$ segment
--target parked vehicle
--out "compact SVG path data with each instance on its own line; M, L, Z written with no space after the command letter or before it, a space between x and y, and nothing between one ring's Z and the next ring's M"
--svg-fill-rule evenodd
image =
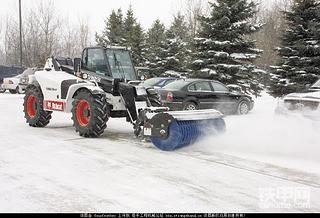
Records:
M158 89L162 88L167 85L177 80L177 78L169 77L156 77L154 78L148 79L141 83L140 85L145 87L148 88L152 88L157 90Z
M304 92L296 93L292 93L288 95L287 95L282 99L279 101L278 106L276 109L276 112L281 114L292 113L302 113L306 115L310 114L311 115L317 115L318 116L320 112L320 80L313 85L308 87L307 86L305 91ZM316 114L313 112L317 112Z
M2 93L6 91L7 90L9 90L10 93L15 94L17 93L20 94L24 93L26 88L28 84L28 79L29 75L33 75L35 73L35 69L29 68L26 70L21 74L14 77L9 78L5 78L3 79L3 83L1 86L1 91Z
M11 66L13 67L3 66L1 64L0 69L0 93L4 93L6 90L2 88L2 86L4 78L12 77L16 76L20 74L24 71L24 69L19 67L15 67Z
M239 115L248 114L252 110L254 106L254 102L250 96L240 93L236 92L232 92L223 84L217 81L206 80L196 79L187 79L185 80L179 80L171 83L164 87L160 90L161 99L166 107L167 106L172 110L188 110L211 109L215 109L225 114L241 114Z

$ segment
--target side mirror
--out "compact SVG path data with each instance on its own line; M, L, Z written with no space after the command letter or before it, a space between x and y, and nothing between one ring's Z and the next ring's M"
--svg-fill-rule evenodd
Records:
M81 71L81 58L74 58L74 72L76 73Z
M122 82L122 79L118 79L116 77L113 81L113 85L112 92L114 96L119 96L120 94L120 82Z

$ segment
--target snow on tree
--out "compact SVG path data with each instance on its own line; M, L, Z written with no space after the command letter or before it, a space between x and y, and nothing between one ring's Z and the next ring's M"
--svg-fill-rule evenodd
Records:
M117 13L113 11L107 20L105 29L101 35L96 34L96 40L98 45L105 46L109 45L114 46L123 46L128 48L132 50L133 61L136 67L142 65L144 59L143 56L143 52L145 44L145 37L143 29L134 16L133 8L130 6L124 19L120 8Z
M187 36L187 25L184 17L179 12L174 18L174 20L170 27L166 33L166 39L164 45L164 53L162 63L164 67L165 71L186 72L188 63L190 61L188 58L190 55L188 51Z
M142 64L143 60L142 51L143 53L144 42L145 38L143 29L134 16L134 13L131 6L130 6L127 12L126 17L124 20L124 29L123 34L124 32L123 38L124 40L122 44L132 50L133 59L135 66L143 65Z
M119 8L117 12L113 10L111 14L107 20L105 22L105 28L101 35L97 34L96 35L96 41L99 45L103 46L112 45L121 45L123 42L123 17L122 10L120 9Z
M151 73L155 75L160 75L165 72L163 61L166 52L164 47L166 36L166 29L164 24L158 19L153 22L152 27L148 30L147 34L146 45L146 60L145 65L150 68Z
M314 83L318 78L320 74L320 35L319 31L320 25L320 5L319 1L313 0L295 0L290 11L284 12L288 27L282 38L282 47L278 48L277 49L281 58L281 62L279 66L272 67L274 75L271 84L271 93L275 96L281 96L289 93L303 90L306 84Z
M211 11L209 16L201 16L200 20L202 27L199 33L199 37L195 39L195 49L193 57L192 69L195 71L193 76L198 77L218 80L226 84L232 84L239 85L246 92L258 95L262 89L262 87L259 82L259 78L262 71L257 69L253 63L262 51L255 48L255 42L249 38L250 35L260 30L262 26L261 24L252 22L252 19L257 12L256 8L256 4L251 1L243 0L217 0L216 3L210 3Z

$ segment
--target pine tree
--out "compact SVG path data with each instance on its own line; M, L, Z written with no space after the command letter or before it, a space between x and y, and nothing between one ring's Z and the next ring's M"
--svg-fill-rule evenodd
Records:
M135 66L143 66L143 65L145 61L145 38L145 34L143 29L139 23L136 23L136 24L133 29L132 37L132 41L131 46L133 53L133 58Z
M127 47L132 49L133 59L135 65L137 66L142 65L143 59L142 54L144 43L145 38L143 29L134 16L134 13L132 7L130 6L127 12L126 17L124 21L124 34L123 38L124 38L123 46Z
M123 39L124 38L123 44L128 47L130 47L132 43L133 39L133 31L136 23L136 19L134 17L134 13L131 6L130 6L127 12L126 16L124 20L124 26L123 24L124 31Z
M201 16L200 20L202 28L199 33L199 37L195 39L195 49L193 58L192 69L196 71L193 76L198 77L218 80L226 84L235 84L240 86L245 92L258 95L262 88L258 81L261 70L257 70L253 63L261 51L255 48L255 42L248 37L259 30L260 30L262 25L250 22L256 13L256 4L251 1L245 0L217 0L216 3L210 3L211 11L210 16Z
M164 65L162 61L163 60L165 56L165 51L166 53L164 46L166 37L165 33L166 29L164 24L158 19L156 20L155 20L151 27L148 31L147 33L146 46L146 61L145 65L149 67L152 74L157 75L163 74L165 70Z
M170 27L166 33L166 38L164 46L164 56L162 61L165 71L169 71L184 72L187 70L188 60L189 53L188 52L187 24L186 24L184 16L179 13L174 17L174 20Z
M123 34L124 36L123 27L123 17L122 10L118 9L117 13L113 10L111 14L107 20L105 22L106 27L101 35L96 34L96 40L97 44L101 46L114 45L119 45L123 44Z
M135 66L139 66L142 65L144 59L143 56L143 48L145 44L145 38L144 31L140 24L139 24L134 16L133 8L130 6L126 14L125 19L120 8L117 12L113 11L105 23L106 25L105 29L101 35L96 34L96 40L98 45L103 46L108 46L106 45L115 46L121 46L129 48L132 50L133 61Z
M273 67L274 72L271 88L271 93L275 96L281 96L293 92L302 91L306 84L311 84L315 82L320 74L320 35L319 31L320 25L320 5L319 1L313 0L295 0L290 11L284 13L288 27L282 38L282 47L277 49L281 58L281 62L279 66Z

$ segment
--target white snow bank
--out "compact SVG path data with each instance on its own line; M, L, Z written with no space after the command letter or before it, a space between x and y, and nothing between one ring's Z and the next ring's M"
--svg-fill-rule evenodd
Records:
M293 116L288 116L276 115L274 112L278 101L265 93L263 98L256 99L254 110L248 115L244 117L240 116L231 116L226 118L227 128L227 133L219 137L209 137L199 142L197 150L201 150L231 154L254 160L263 161L267 163L279 165L283 167L291 168L314 173L320 174L320 138L318 137L320 130L320 122L309 118L297 115Z

